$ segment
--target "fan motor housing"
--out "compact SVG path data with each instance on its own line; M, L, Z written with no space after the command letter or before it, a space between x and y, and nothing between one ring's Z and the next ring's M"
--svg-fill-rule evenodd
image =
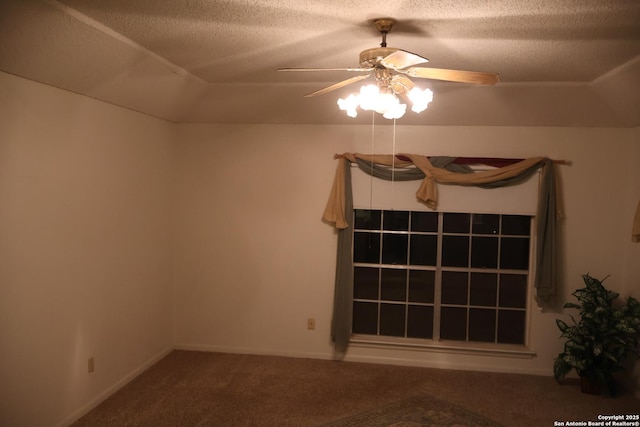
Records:
M359 58L361 66L366 68L369 67L374 67L378 65L382 59L391 54L399 50L398 48L388 47L379 47L365 50L361 52Z

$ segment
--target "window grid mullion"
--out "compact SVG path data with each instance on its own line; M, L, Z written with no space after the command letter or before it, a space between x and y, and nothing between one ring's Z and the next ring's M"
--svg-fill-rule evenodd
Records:
M470 221L469 220L468 239L468 245L467 278L467 282L466 315L466 322L465 341L469 342L470 330L470 317L471 311L470 307L471 287L471 274L470 270L472 266L473 235L473 223L475 214L469 215Z
M499 309L500 299L499 301L502 273L497 273L496 293L495 310L494 317L495 315L494 336L494 343L498 343L499 319ZM502 233L503 216L501 215L499 216L498 241L497 268L499 271L501 264L501 255Z
M437 244L436 267L434 294L433 334L433 338L436 342L440 340L441 299L442 293L441 286L442 288L442 258L443 224L443 212L438 212L438 225Z
M386 211L382 210L381 212L380 233L380 251L378 254L378 290L377 313L377 325L376 327L377 335L381 335L381 317L382 295L382 256L384 248L384 219Z
M414 217L410 211L408 218L408 230L386 230L384 225L385 215L388 211L380 210L380 228L376 230L363 228L358 231L379 234L380 240L377 268L377 319L376 332L381 335L382 315L382 303L402 305L404 309L403 325L396 323L399 332L399 327L403 327L403 337L408 339L409 317L409 306L413 304L410 299L410 272L415 268L411 265L412 243L412 236L420 234L436 235L436 266L416 265L415 270L434 271L433 303L414 302L416 306L433 306L433 325L432 338L435 342L441 339L442 315L442 307L457 307L466 309L465 341L470 342L471 309L493 309L495 315L494 320L493 343L498 343L499 317L502 302L501 297L501 290L503 286L503 276L515 274L529 277L532 263L530 259L528 270L506 270L501 269L502 257L502 243L504 235L503 214L496 214L498 221L496 253L497 264L496 268L474 268L472 259L474 243L474 214L468 214L470 219L466 233L453 233L453 235L466 235L468 242L467 263L466 267L448 267L446 271L458 271L466 273L466 301L465 305L453 304L442 304L443 290L443 265L444 219L445 213L438 211L437 232L412 232L412 224ZM492 305L472 305L471 297L472 293L472 273L495 274L495 297ZM382 268L400 269L404 271L404 300L384 300L382 294ZM406 249L407 258L403 265L397 264L383 265L383 256L385 248L385 234L407 234ZM504 307L506 311L529 312L526 307ZM373 264L366 263L354 263L355 266L373 267ZM525 334L529 333L527 329L529 319L525 318ZM533 226L531 222L528 237L531 246L531 231ZM480 237L486 232L478 229ZM400 317L396 317L395 322L402 321ZM392 286L397 288L398 282L394 284L390 282ZM530 294L527 288L527 301ZM358 299L358 301L375 301Z
M408 223L408 228L407 251L407 267L405 273L405 300L404 333L404 337L407 338L408 337L409 315L409 274L410 270L411 250L412 228L412 216L409 212Z

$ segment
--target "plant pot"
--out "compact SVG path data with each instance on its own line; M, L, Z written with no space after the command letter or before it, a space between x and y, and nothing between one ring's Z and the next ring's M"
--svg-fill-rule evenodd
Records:
M581 385L581 389L582 393L597 395L601 394L602 390L599 382L590 378L587 376L580 376Z

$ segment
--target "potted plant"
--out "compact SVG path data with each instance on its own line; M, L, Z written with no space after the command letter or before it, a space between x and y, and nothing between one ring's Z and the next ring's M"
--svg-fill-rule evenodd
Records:
M579 303L565 303L564 308L575 308L581 313L579 322L571 315L572 324L570 325L559 319L555 320L561 332L561 337L566 339L564 349L554 360L554 378L559 381L574 368L581 380L582 393L600 394L602 384L607 387L612 397L616 391L613 373L624 369L621 364L631 353L640 356L637 348L640 329L640 305L636 299L629 297L624 305L613 305L619 294L606 289L602 283L606 278L601 281L587 274L582 276L586 287L577 290L572 294Z

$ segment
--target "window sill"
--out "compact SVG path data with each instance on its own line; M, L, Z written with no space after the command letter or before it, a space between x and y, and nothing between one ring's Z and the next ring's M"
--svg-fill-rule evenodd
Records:
M351 335L350 344L358 347L369 348L393 348L445 353L454 353L471 355L494 356L517 358L533 358L537 354L523 345L509 344L497 344L473 342L440 341L416 339L400 338L383 336Z

